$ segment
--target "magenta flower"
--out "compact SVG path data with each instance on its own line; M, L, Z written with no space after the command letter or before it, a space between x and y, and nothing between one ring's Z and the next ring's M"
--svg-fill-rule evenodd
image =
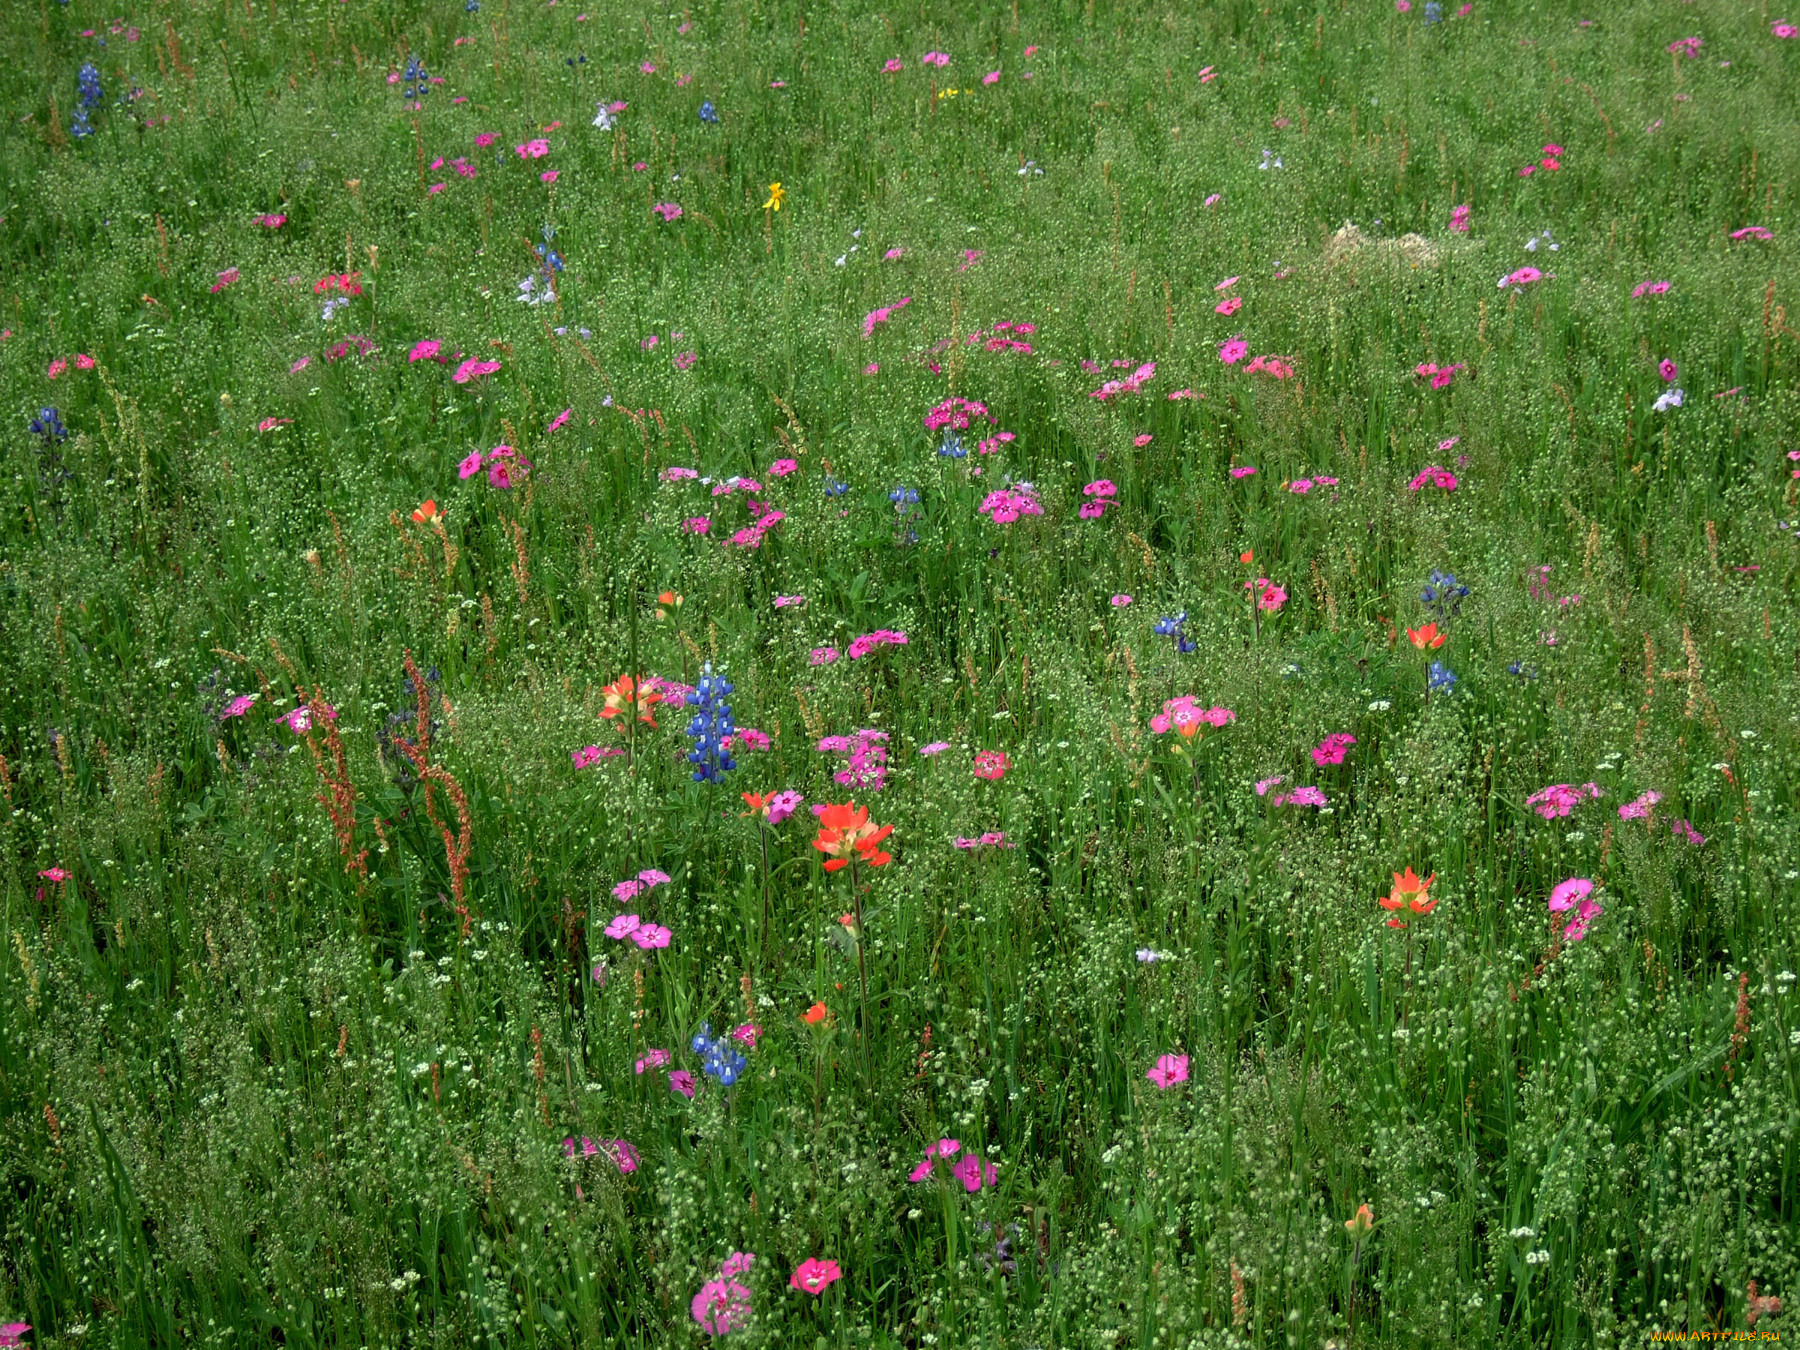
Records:
M676 1069L669 1074L669 1086L672 1091L680 1093L691 1100L695 1095L695 1080L691 1072L684 1069Z
M632 1144L623 1138L602 1142L600 1151L609 1156L622 1174L628 1174L638 1170L640 1160L638 1152Z
M1508 286L1522 286L1531 284L1542 280L1544 275L1540 270L1534 267L1527 266L1518 269L1500 279L1497 285L1501 288Z
M1564 928L1562 934L1564 939L1571 942L1580 940L1586 935L1589 924L1603 913L1603 907L1596 902L1584 896L1580 899L1577 914Z
M70 874L67 870L56 866L38 872L38 878L50 880L54 883L60 883L67 880Z
M571 752L571 757L574 768L578 770L590 767L604 758L622 755L626 752L622 747L601 747L591 745L579 748Z
M1603 794L1596 783L1590 782L1578 788L1565 784L1555 784L1547 786L1530 795L1524 803L1545 819L1552 819L1566 816L1586 798L1596 799Z
M816 1296L822 1293L827 1286L841 1278L841 1272L835 1260L819 1260L815 1258L808 1258L795 1269L790 1278L790 1287Z
M538 138L516 146L516 152L520 157L534 159L543 157L548 154L550 148L546 139Z
M1428 485L1435 486L1446 491L1454 491L1458 484L1458 480L1454 474L1439 466L1428 466L1407 484L1410 491L1418 491Z
M1342 764L1349 747L1357 743L1355 736L1347 733L1333 733L1326 736L1311 752L1314 762L1321 767Z
M1552 891L1548 901L1548 907L1553 912L1561 912L1569 909L1589 895L1594 888L1591 880L1580 878L1572 878L1559 883Z
M414 363L424 360L435 360L442 361L440 354L440 341L433 339L425 339L417 343L411 350L408 357L409 363Z
M1673 382L1679 375L1678 365L1671 359L1666 357L1659 362L1658 373L1665 382Z
M1010 767L1010 761L1004 752L984 750L974 756L973 774L978 778L990 781L1001 781Z
M729 738L732 748L740 747L754 751L767 751L771 744L770 736L755 728L744 727L739 729Z
M1244 478L1253 475L1258 471L1255 465L1240 465L1232 467L1229 471L1229 476L1235 480Z
M723 1336L742 1329L748 1322L752 1311L750 1290L734 1280L722 1277L708 1282L694 1296L690 1305L691 1314L702 1330L710 1335Z
M651 209L654 213L661 215L665 222L671 222L683 216L683 209L680 205L670 202L661 202L653 205Z
M1654 295L1666 293L1671 287L1671 282L1666 280L1652 281L1647 280L1638 284L1631 293L1632 299L1641 298L1647 295Z
M494 144L499 139L496 133L483 132L476 135L473 142L477 148L486 148Z
M1288 484L1288 491L1293 494L1304 495L1308 493L1314 485L1313 480L1304 478L1294 480Z
M870 337L875 326L888 321L895 312L911 303L911 297L908 296L893 304L876 308L865 315L863 323L863 335L865 339Z
M1129 594L1119 593L1111 596L1110 601L1111 606L1115 608L1122 608L1130 605L1133 601L1133 597Z
M1189 1057L1185 1055L1164 1054L1160 1056L1153 1067L1146 1072L1146 1077L1160 1088L1165 1090L1181 1082L1187 1081L1189 1076Z
M814 666L819 666L829 664L839 659L840 654L836 648L829 646L823 646L812 649L809 656L809 663Z
M636 1061L635 1072L640 1076L647 1071L662 1068L671 1062L671 1053L668 1049L652 1048L647 1051L645 1055Z
M1247 342L1240 336L1229 340L1221 345L1219 352L1220 361L1228 365L1235 364L1246 356L1248 352Z
M951 1172L969 1194L978 1193L984 1185L992 1188L997 1182L997 1166L991 1163L983 1163L979 1155L971 1151L958 1160Z
M1618 808L1619 817L1626 820L1650 818L1655 805L1662 800L1662 793L1653 790L1645 792L1631 802Z
M682 526L687 532L697 536L704 536L709 532L711 523L709 518L701 516L683 519Z
M451 377L457 384L465 384L498 371L500 367L499 361L482 361L475 358L469 358L461 363Z
M1266 795L1270 788L1285 783L1285 775L1277 775L1256 782L1253 788L1259 797Z
M1272 799L1272 805L1277 805L1322 807L1327 805L1327 799L1321 789L1310 785L1297 788L1284 796L1278 795Z
M572 408L566 408L546 425L546 434L553 433L568 423L572 415Z
M950 742L936 741L921 747L919 751L920 755L927 757L933 757L950 748Z
M779 478L784 477L796 471L799 467L797 461L791 458L780 458L771 464L768 472L772 477Z
M898 73L904 68L902 60L897 56L886 61L883 67L884 72L891 74Z
M1469 229L1470 205L1464 204L1455 207L1452 212L1449 228L1452 232L1466 233Z
M664 468L659 475L662 481L674 481L698 478L698 470L684 466L670 466Z
M1800 27L1784 21L1776 21L1771 26L1772 36L1779 39L1791 39L1800 34Z
M217 278L210 290L214 294L237 282L240 278L239 268L232 267L217 273Z
M603 931L606 937L616 940L626 940L638 927L641 919L635 914L618 914ZM629 887L628 895L635 895L637 888L635 881L628 880L615 887L615 894Z
M1236 313L1243 305L1243 298L1239 296L1231 296L1215 305L1215 312L1224 315L1229 316Z
M950 58L947 54L933 51L925 54L921 59L921 64L942 67L949 63Z

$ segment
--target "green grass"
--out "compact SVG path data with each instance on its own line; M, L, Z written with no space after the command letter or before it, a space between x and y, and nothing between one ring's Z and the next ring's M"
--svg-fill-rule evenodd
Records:
M1800 357L1793 221L1800 46L1750 5L1457 6L1098 4L904 12L747 0L680 11L444 0L141 5L127 15L44 0L6 8L0 95L0 456L0 1177L0 1311L40 1346L667 1346L705 1341L689 1303L732 1251L754 1252L746 1346L1576 1346L1745 1327L1751 1289L1800 1306L1796 508ZM602 689L632 671L693 685L711 661L739 723L771 737L716 783L692 779L685 709L621 735ZM868 807L893 862L826 874L810 810L763 831L740 795L781 790ZM885 784L843 786L821 738L885 731ZM941 1136L999 1167L981 1190L907 1175ZM762 1026L734 1087L704 1076L693 1035ZM1187 694L1236 718L1185 746L1150 719ZM1546 898L1566 878L1591 879L1603 912L1572 942ZM990 409L952 459L925 415L952 394ZM1411 866L1438 904L1395 930L1376 901ZM977 508L1007 481L1031 482L1043 512L1001 525ZM456 466L503 443L533 467L509 490ZM554 303L519 302L545 241L563 260ZM1544 820L1526 798L1592 780L1605 795ZM441 82L413 109L387 77L416 55ZM671 930L658 950L603 935L621 911ZM908 641L817 665L810 653L884 628ZM637 1170L563 1151L581 1138L632 1143ZM408 660L427 672L429 745L417 752ZM332 740L277 720L310 702L336 709ZM811 1256L843 1271L816 1299L787 1282ZM1470 588L1453 613L1420 599L1434 569ZM78 69L92 60L104 93L77 137ZM1220 361L1235 333L1292 379ZM361 289L327 319L320 278L350 271ZM1190 1077L1164 1091L1145 1076L1163 1054L1187 1055ZM667 467L761 484L720 497ZM623 903L613 887L652 867L671 879ZM1308 755L1331 732L1357 738L1339 766ZM1257 576L1286 588L1278 612L1248 607ZM1101 519L1078 515L1095 479L1118 489ZM750 549L751 498L785 513ZM1421 653L1405 633L1436 616L1449 641ZM1153 360L1141 391L1090 396ZM1185 611L1187 653L1152 626ZM1273 804L1309 784L1328 807ZM1433 463L1458 486L1408 488ZM67 439L28 429L52 405ZM1417 365L1460 367L1434 391Z

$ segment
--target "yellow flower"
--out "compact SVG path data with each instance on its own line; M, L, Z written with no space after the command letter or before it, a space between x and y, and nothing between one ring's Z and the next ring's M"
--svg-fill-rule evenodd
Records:
M769 185L769 198L764 204L764 210L780 210L786 195L785 190L780 182L774 182Z

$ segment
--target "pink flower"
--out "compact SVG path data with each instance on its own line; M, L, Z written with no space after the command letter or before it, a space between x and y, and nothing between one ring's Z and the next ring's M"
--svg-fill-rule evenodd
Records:
M1548 901L1548 908L1553 912L1565 911L1572 907L1579 901L1586 898L1593 891L1593 881L1581 878L1572 878L1559 883L1552 891Z
M802 595L777 595L773 603L775 608L779 609L804 604L806 597Z
M991 1188L997 1181L997 1166L991 1163L984 1164L977 1153L969 1151L952 1168L953 1174L969 1193L978 1193L984 1184Z
M982 83L985 86L990 86L998 82L1001 77L1001 72L997 70L990 72L983 76Z
M893 305L880 307L869 312L863 322L863 335L865 339L871 336L874 327L878 324L887 322L893 313L911 303L911 297L906 297Z
M494 144L498 138L497 134L484 132L476 135L473 142L477 148L485 148Z
M655 203L651 209L654 213L660 214L665 222L671 222L683 216L683 210L680 205L671 202ZM654 346L654 335L650 343Z
M1660 281L1646 281L1638 284L1633 290L1631 295L1634 299L1649 295L1665 294L1671 287L1671 283L1665 279Z
M795 1269L790 1278L790 1287L816 1296L822 1293L827 1286L841 1278L841 1272L835 1260L819 1260L815 1258L808 1258Z
M864 376L872 376L878 373L880 364L872 362L863 368Z
M734 749L740 747L753 751L767 751L771 744L770 736L756 728L740 728L729 738Z
M648 74L655 74L657 67L653 62L646 60L639 67L641 73Z
M1760 241L1767 241L1772 239L1772 233L1767 229L1761 226L1747 226L1731 233L1729 237L1735 240L1752 239Z
M1197 74L1201 83L1208 83L1217 78L1219 73L1210 65L1201 69ZM1215 203L1219 196L1215 194L1208 198L1205 204L1209 206Z
M215 293L237 282L240 278L239 268L232 267L218 273L215 283L211 286L210 291Z
M1522 286L1534 283L1543 279L1543 273L1535 267L1525 266L1503 277L1497 285L1502 288L1509 285Z
M809 663L814 666L827 665L839 659L840 654L836 648L829 646L824 646L811 649Z
M556 170L544 171L540 176L540 181L547 183L555 183L560 171Z
M1457 476L1438 466L1428 466L1408 484L1409 490L1417 492L1429 484L1447 491L1454 491L1458 484Z
M1239 465L1232 467L1229 471L1229 476L1235 480L1254 475L1258 471L1255 465Z
M1671 827L1671 832L1677 837L1696 847L1704 845L1705 837L1697 832L1685 818L1675 820Z
M1783 21L1772 23L1771 32L1774 37L1780 39L1791 39L1800 33L1800 29L1793 24Z
M1409 12L1411 7L1410 0L1395 0L1395 8L1397 12L1404 13Z
M1662 794L1653 790L1645 792L1631 802L1618 808L1618 814L1621 819L1647 819L1651 816L1654 806L1662 800Z
M1597 902L1584 897L1580 902L1577 914L1563 930L1563 937L1570 942L1578 941L1585 937L1589 924L1603 913L1603 909Z
M656 1048L649 1048L645 1055L636 1061L635 1072L640 1076L647 1071L663 1067L671 1062L671 1053L668 1049Z
M900 72L904 67L901 59L897 57L893 57L885 62L883 69L886 73L892 74Z
M1321 767L1342 764L1349 747L1357 743L1357 737L1348 733L1333 733L1326 736L1311 752L1314 762Z
M417 343L410 351L408 357L409 363L416 363L422 360L444 360L440 355L440 341L433 339L425 339Z
M681 527L688 532L697 536L704 536L709 532L711 523L709 518L702 516L684 519Z
M549 146L547 140L542 138L538 138L516 146L516 152L522 158L529 158L534 159L543 157L549 153Z
M1110 603L1114 608L1122 608L1130 605L1133 601L1133 597L1129 594L1119 593L1111 596Z
M1586 798L1596 799L1603 794L1595 783L1590 782L1578 788L1565 784L1554 784L1545 787L1527 797L1525 804L1546 820L1565 817Z
M603 758L622 755L626 752L622 747L611 747L605 748L591 745L579 748L571 752L571 758L574 768L578 770L591 767L599 762Z
M1309 492L1315 484L1312 479L1300 478L1292 481L1287 485L1290 493L1303 495Z
M1296 789L1290 793L1273 799L1273 805L1305 806L1320 807L1327 805L1327 799L1321 790L1315 786L1305 786Z
M257 695L246 694L238 696L230 701L219 715L223 719L233 718L245 715L254 705L256 701Z
M461 363L451 377L455 383L464 384L496 372L500 369L500 363L496 361L484 361L471 357Z
M731 1038L746 1046L751 1050L755 1050L757 1040L763 1030L762 1026L752 1023L746 1023L734 1028L730 1033Z
M1158 1058L1154 1066L1146 1072L1146 1077L1160 1088L1166 1090L1178 1083L1187 1081L1189 1076L1189 1057L1185 1055L1164 1054Z
M311 708L303 703L276 720L288 726L294 734L303 734L312 728ZM337 716L337 709L326 703L325 714L328 720L335 720Z
M94 358L84 353L78 353L72 359L77 369L85 371L93 369L96 364Z
M921 59L921 64L928 65L944 66L948 64L950 59L947 54L935 51L926 53Z
M68 871L58 866L53 866L38 873L38 878L50 880L54 883L60 883L66 881L70 875Z
M1259 797L1266 795L1269 789L1285 782L1285 775L1277 775L1257 781L1253 786L1256 793Z
M1234 314L1242 307L1243 299L1239 296L1231 296L1215 305L1215 312L1228 316Z
M937 741L928 744L920 748L919 755L927 757L934 757L951 747L949 742Z
M264 419L257 424L258 431L266 433L273 430L282 425L292 424L293 419L284 419L269 417Z
M1469 229L1469 218L1471 209L1469 205L1465 204L1453 207L1449 228L1453 232L1467 233Z
M980 250L965 249L963 253L963 264L957 269L958 274L965 272L977 262L984 255L984 251Z
M265 214L258 218L258 223L269 229L276 229L285 224L287 217L283 214Z
M1275 612L1280 610L1287 598L1287 594L1283 588L1270 582L1262 591L1257 601L1259 609L1268 612Z
M1222 344L1219 350L1219 358L1222 363L1229 365L1235 364L1244 358L1248 352L1248 346L1242 337L1236 337Z
M637 1170L640 1163L638 1151L626 1140L621 1138L608 1141L602 1141L599 1150L612 1160L621 1174L628 1174Z
M723 1336L742 1329L748 1322L752 1311L750 1290L734 1280L723 1277L705 1283L691 1301L690 1311L701 1330L710 1335Z
M680 1093L691 1100L695 1095L695 1079L690 1071L683 1069L672 1070L669 1076L669 1086L671 1091Z
M1658 365L1658 373L1665 382L1672 382L1679 376L1679 370L1677 365L1672 359L1664 357Z
M771 476L777 478L784 477L796 471L799 467L796 460L789 458L782 458L773 462L768 471Z
M1221 199L1221 194L1215 193L1210 195L1204 200L1203 205L1208 208L1215 206ZM1203 83L1205 77L1203 75Z
M697 361L697 353L690 350L679 353L672 358L672 364L677 371L688 371Z
M546 434L553 433L568 423L572 415L572 408L566 408L546 425Z
M1082 489L1083 495L1104 498L1116 496L1117 490L1116 486L1111 480L1099 479L1089 483ZM1139 443L1147 442L1150 438L1146 435Z
M1002 780L1010 767L1010 762L1004 751L983 751L975 755L973 773L978 778L990 781Z

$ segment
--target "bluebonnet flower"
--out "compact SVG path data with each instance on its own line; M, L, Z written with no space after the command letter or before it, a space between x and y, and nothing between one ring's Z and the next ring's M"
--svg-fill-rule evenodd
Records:
M826 497L839 497L849 490L848 484L837 480L828 473L825 478L823 490Z
M30 421L29 428L31 433L42 437L47 445L53 440L58 441L65 439L69 434L67 429L61 421L58 408L52 407L45 407L40 409L37 416Z
M534 246L538 257L545 260L547 271L561 272L564 268L564 261L560 254L541 245Z
M897 513L902 515L909 514L910 506L919 502L920 498L919 492L915 489L900 485L890 492L889 497L890 501L894 502Z
M465 13L474 13L479 12L480 7L479 0L466 0L465 9Z
M1469 587L1458 583L1454 575L1434 570L1430 573L1429 583L1421 593L1422 604L1441 622L1459 613L1461 601L1469 595Z
M711 663L707 663L693 695L686 702L697 711L687 727L687 735L694 739L694 747L687 756L688 761L696 766L692 775L695 782L718 782L721 774L737 767L724 741L736 731L730 707L725 698L735 688L730 682L713 674Z
M718 124L720 119L710 99L702 102L699 112L699 119L705 123Z
M402 77L405 82L403 96L408 99L422 98L429 92L428 73L416 55L409 59Z
M1458 678L1451 670L1440 661L1434 661L1429 668L1428 677L1429 688L1433 690L1449 690L1456 685Z
M585 53L581 53L576 58L565 58L565 64L571 67L586 63Z
M947 430L943 442L937 449L938 456L956 459L966 458L968 452L967 448L961 441L959 436L953 430Z
M1439 0L1427 0L1424 9L1424 21L1428 26L1442 21L1442 9Z
M1508 673L1525 680L1535 679L1538 675L1536 668L1521 661L1515 660L1507 666Z
M1197 649L1197 644L1185 636L1184 628L1188 615L1184 609L1174 616L1164 616L1154 626L1153 631L1157 634L1171 637L1176 650L1180 654L1191 653Z
M732 1086L742 1075L747 1067L747 1059L726 1038L712 1039L710 1023L704 1023L691 1041L691 1050L703 1056L702 1068L704 1073L715 1078L725 1087Z
M78 138L84 138L93 134L93 129L88 120L89 111L103 103L104 93L97 68L90 62L82 65L78 74L78 107L71 124L71 133Z

